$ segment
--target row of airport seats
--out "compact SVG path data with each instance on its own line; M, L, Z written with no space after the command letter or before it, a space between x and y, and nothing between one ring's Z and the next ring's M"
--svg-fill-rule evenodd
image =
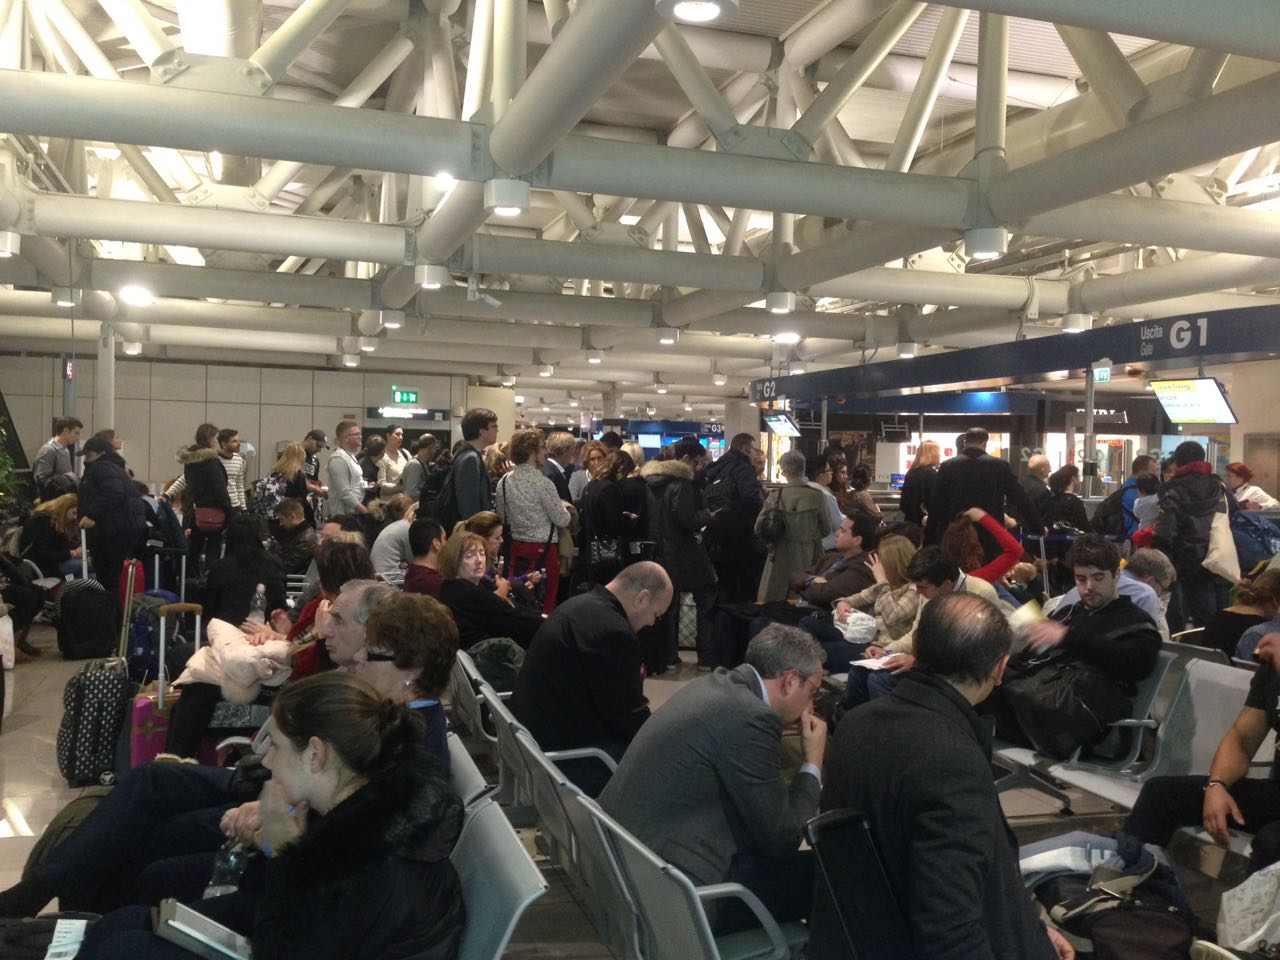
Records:
M481 800L507 812L513 824L538 826L553 859L579 892L602 942L626 960L679 956L683 960L784 960L807 939L801 924L779 924L753 894L740 884L725 883L700 887L623 828L563 775L555 761L593 756L613 769L614 760L598 749L545 752L511 714L502 698L481 676L466 653L460 652L451 678L450 697L454 727L465 734L471 749L496 758L499 782ZM713 934L705 904L729 897L743 901L759 921L759 928L718 937ZM460 759L455 752L454 771L460 791L478 789L484 778L459 771ZM469 755L461 766L476 769Z
M1101 798L1124 810L1131 810L1145 782L1157 776L1207 775L1218 745L1243 707L1257 664L1229 660L1221 651L1189 643L1195 633L1189 632L1162 647L1155 671L1140 685L1130 716L1115 725L1125 742L1122 754L1115 761L1086 756L1080 751L1061 763L1029 749L996 743L992 761L1010 773L996 781L998 790L1029 788L1051 795L1070 813L1069 796L1061 787L1073 787ZM1250 776L1269 777L1276 749L1274 731L1263 742L1253 762ZM1232 849L1244 854L1252 837L1233 830ZM1190 827L1188 831L1207 841L1207 835Z

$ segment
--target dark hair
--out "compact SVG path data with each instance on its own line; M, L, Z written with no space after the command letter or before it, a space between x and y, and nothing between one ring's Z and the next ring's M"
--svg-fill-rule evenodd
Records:
M863 551L871 551L877 548L880 537L881 522L880 518L861 512L846 514L852 522L852 535L861 537Z
M83 422L74 417L59 417L54 420L53 427L53 432L55 436L68 430L77 429L83 429Z
M1052 494L1057 495L1065 493L1070 486L1079 476L1079 468L1073 464L1067 464L1052 473L1049 477L1047 483Z
M344 514L339 516L326 518L323 523L327 524L332 523L338 525L340 530L344 532L352 532L363 533L363 529L358 519L353 515Z
M999 609L983 598L963 593L935 597L925 605L916 633L915 652L917 669L952 681L980 684L987 680L1000 659L1010 653L1013 635L1006 619Z
M116 431L111 428L105 428L95 432L94 437L105 439L110 443L113 442L116 436Z
M623 441L622 437L615 431L609 431L602 434L599 440L605 446L616 450L621 448Z
M1160 470L1161 478L1165 472L1172 468L1176 468L1177 465L1172 456L1161 461Z
M1206 461L1206 455L1204 447L1196 441L1184 441L1176 447L1173 456L1174 463L1179 467L1185 466L1191 463Z
M533 427L517 430L511 437L509 448L509 454L511 461L515 464L523 464L528 463L538 450L547 446L546 436L540 428Z
M336 595L347 582L355 580L373 580L376 576L368 549L363 544L326 540L317 545L314 554L320 586L324 593Z
M459 643L458 629L448 609L431 597L415 594L395 593L377 604L370 613L366 625L366 645L369 650L384 652L392 656L394 665L400 669L421 671L416 685L426 696L436 696L448 686L452 666L457 654Z
M947 558L940 546L931 545L922 548L912 557L905 574L907 580L914 583L925 582L937 587L948 581L954 582L959 579L960 571L956 563Z
M99 437L93 436L88 439L81 447L81 454L86 455L91 453L102 454L112 453L114 449L110 441Z
M429 553L435 540L445 538L443 527L438 521L430 518L420 518L413 521L410 525L408 532L408 538L411 551L415 557L425 556Z
M276 516L303 516L305 511L302 504L297 498L284 498L276 504L275 510Z
M870 469L865 464L859 463L852 468L849 472L849 482L854 491L861 491L866 489L871 484L872 476Z
M349 673L330 671L285 685L276 697L271 711L275 727L298 751L305 749L310 738L317 737L331 745L344 764L359 776L368 777L388 769L422 749L425 735L425 722L404 704L397 704L383 698L365 681Z
M819 455L817 456L807 456L805 459L805 475L811 481L816 481L819 475L830 470L831 466L827 458L823 456Z
M426 449L439 446L439 440L432 434L424 434L413 444L413 453L416 455Z
M1131 475L1137 475L1143 473L1151 466L1157 465L1157 459L1149 455L1143 454L1134 458L1131 465Z
M681 460L686 458L701 459L706 455L706 450L696 438L685 436L673 445L672 459Z
M730 442L730 449L740 451L752 445L756 442L756 438L752 433L743 432L733 436Z
M1077 539L1067 552L1065 562L1069 568L1082 567L1094 567L1113 573L1118 571L1120 563L1120 554L1116 545L1100 534L1087 534Z
M365 440L364 455L372 460L380 459L385 452L386 446L386 441L384 435L372 435Z
M195 434L195 446L198 448L206 448L211 446L211 441L216 440L219 431L216 425L206 422L197 427Z
M606 471L602 476L614 484L620 485L633 474L636 468L633 458L623 450L618 450L609 456Z
M226 444L228 442L240 432L236 429L230 428L223 428L217 432L217 439L220 445Z
M491 424L496 424L498 420L497 414L487 408L474 408L467 411L460 422L463 441L469 441L477 439L481 433Z
M266 556L266 551L262 542L266 531L262 519L255 514L244 512L233 514L227 526L225 557L234 559L241 564L256 564L261 556Z
M945 556L962 570L966 572L977 569L983 565L984 555L975 525L968 515L960 514L948 525L941 538L940 546Z
M1150 474L1139 474L1136 478L1135 485L1140 494L1145 496L1149 496L1158 492L1160 485L1160 480L1156 475Z
M986 429L979 427L971 427L964 432L963 437L963 444L965 447L974 446L983 446L989 441L989 435Z

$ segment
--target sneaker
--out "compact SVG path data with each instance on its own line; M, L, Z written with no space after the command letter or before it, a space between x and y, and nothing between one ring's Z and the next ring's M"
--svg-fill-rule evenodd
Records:
M1195 940L1191 946L1189 955L1191 960L1241 960L1243 955L1207 941Z

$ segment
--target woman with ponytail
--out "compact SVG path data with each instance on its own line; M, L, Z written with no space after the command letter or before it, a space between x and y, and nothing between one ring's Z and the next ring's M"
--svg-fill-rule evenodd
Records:
M254 957L284 960L323 957L365 960L394 956L441 960L457 956L465 916L459 880L448 857L461 828L462 808L440 763L423 749L423 721L407 704L391 702L361 678L335 671L304 679L282 689L255 746L272 775L261 796L261 823L253 842L265 859L261 872L248 871L239 891L197 903L198 912L249 937ZM132 906L106 916L92 928L79 955L86 958L188 958L191 954L151 934L150 909Z
M1242 638L1247 631L1272 621L1280 610L1280 571L1265 571L1252 579L1242 579L1236 587L1234 603L1215 613L1206 625L1200 639L1191 638L1191 642L1221 650L1229 657L1235 657ZM1252 645L1246 658L1252 660Z

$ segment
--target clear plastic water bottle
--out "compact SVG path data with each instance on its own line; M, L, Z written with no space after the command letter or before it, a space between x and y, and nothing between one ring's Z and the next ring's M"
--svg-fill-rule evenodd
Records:
M251 851L236 839L230 839L219 849L211 878L203 893L203 899L209 899L238 891Z
M252 600L248 620L260 623L266 623L267 617L266 605L267 606L265 587L264 583L258 583Z

